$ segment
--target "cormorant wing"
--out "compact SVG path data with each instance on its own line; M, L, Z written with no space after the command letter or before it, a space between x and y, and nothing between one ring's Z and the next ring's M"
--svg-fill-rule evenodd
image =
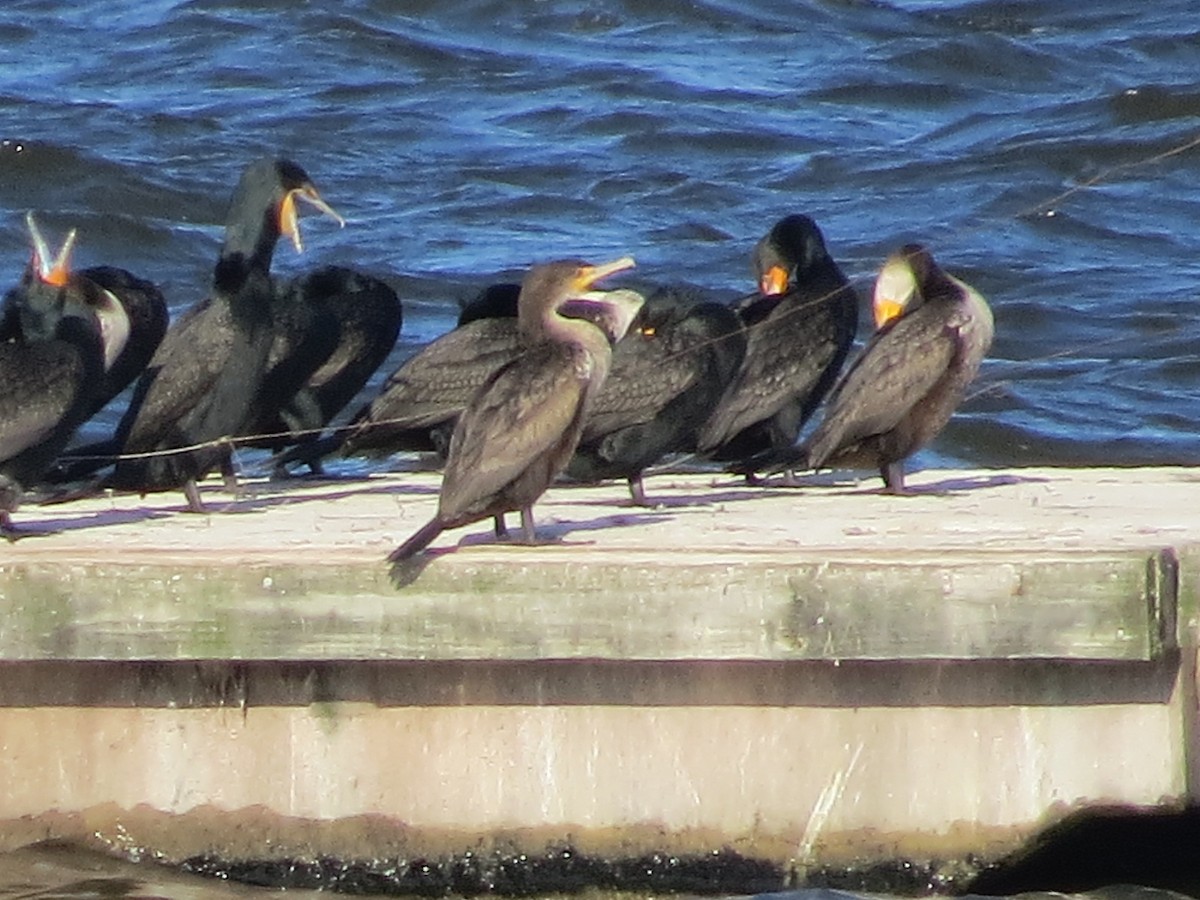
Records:
M588 415L582 441L586 442L615 430L651 421L678 395L697 381L703 361L700 357L701 350L685 350L675 353L653 347L653 339L634 333L627 336L614 347L610 374L593 402Z
M944 310L925 306L899 319L873 336L831 396L827 414L810 442L814 452L813 464L819 464L825 452L856 443L872 435L883 433L894 427L946 372L959 348L958 330L944 318Z
M125 435L124 449L133 453L152 449L165 430L170 431L181 418L194 409L213 388L229 356L233 340L230 313L226 305L203 301L187 311L167 333L138 383L126 415L135 418L121 423L117 433Z
M741 365L702 432L701 449L713 449L732 439L746 428L772 416L790 400L813 386L829 364L832 351L822 352L822 348L834 347L837 337L837 327L831 316L820 327L811 329L801 335L782 335L772 319L766 319L747 329L747 348ZM817 324L817 316L812 316L812 324Z
M439 515L448 520L485 502L524 473L534 462L560 444L581 412L586 380L579 375L578 364L590 364L590 357L580 361L579 352L556 344L538 344L495 373L460 417L453 436L443 483Z
M0 347L0 384L7 386L0 394L0 462L7 460L48 438L74 403L79 387L79 358L74 350L57 342L49 342L32 345L6 344Z
M432 427L458 414L478 389L505 364L512 362L519 352L516 319L483 319L455 329L426 346L391 375L371 404L368 414L361 423L365 429L375 423L412 428Z

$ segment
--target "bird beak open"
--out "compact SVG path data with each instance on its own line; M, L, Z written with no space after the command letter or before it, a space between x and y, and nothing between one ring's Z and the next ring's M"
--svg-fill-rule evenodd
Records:
M626 256L604 264L582 266L573 288L578 292L585 292L601 280L613 274L633 268L635 264L634 258Z
M58 287L66 286L69 276L69 256L76 238L76 231L72 229L56 257L51 259L48 246L35 221L32 212L26 214L26 222L33 245L33 265L38 277L43 283Z
M304 251L298 222L299 216L297 200L306 202L321 212L337 221L340 227L345 227L345 220L321 198L315 187L308 185L289 191L280 205L278 217L280 234L290 238L298 253Z
M777 296L786 292L789 285L789 279L787 271L782 266L771 266L762 276L760 280L760 291L763 296Z

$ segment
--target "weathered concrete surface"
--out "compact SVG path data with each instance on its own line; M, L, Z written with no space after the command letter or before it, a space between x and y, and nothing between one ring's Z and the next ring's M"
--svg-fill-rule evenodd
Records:
M446 534L414 582L397 591L382 558L434 511L436 475L380 477L357 483L266 486L206 517L181 513L179 496L121 497L25 511L21 517L62 532L0 548L0 659L516 659L591 658L631 659L1152 658L1173 640L1174 622L1163 617L1163 595L1174 590L1174 559L1200 531L1200 478L1185 470L928 472L911 477L917 496L897 498L838 482L805 489L754 488L709 476L668 477L650 482L659 508L630 508L621 485L555 489L538 508L544 534L558 542L535 548L496 542L487 523ZM223 495L214 487L209 499L216 510Z
M826 478L804 489L754 488L713 476L665 476L649 482L659 509L631 509L622 485L554 489L537 511L554 544L529 548L496 543L487 523L448 534L413 583L395 588L382 557L433 511L437 477L400 475L339 484L266 485L209 517L183 514L180 496L116 497L18 513L19 521L62 531L0 548L0 845L63 834L180 858L201 854L287 856L467 855L500 843L518 853L562 844L601 854L709 853L722 847L785 866L1000 856L1070 810L1094 804L1173 808L1196 798L1196 536L1200 534L1200 473L1174 469L916 473L916 496L896 498Z

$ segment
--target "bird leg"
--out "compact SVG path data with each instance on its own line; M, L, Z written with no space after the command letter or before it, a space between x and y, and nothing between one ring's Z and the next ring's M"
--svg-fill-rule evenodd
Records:
M644 488L642 475L640 472L628 479L629 488L634 506L647 507L651 506L647 499Z
M224 487L230 494L238 495L240 488L233 459L231 447L226 444L221 449L222 454L220 464L220 471L222 475Z
M881 466L880 473L885 485L883 492L894 495L903 496L912 493L905 487L903 463L899 461L894 461Z
M195 513L208 513L202 501L195 479L189 479L184 483L183 488L188 505L188 511Z
M499 539L505 539L509 537L509 533L504 518L504 513L494 515L494 534Z
M536 530L531 506L521 508L521 518L522 536L525 543L530 544L536 543Z

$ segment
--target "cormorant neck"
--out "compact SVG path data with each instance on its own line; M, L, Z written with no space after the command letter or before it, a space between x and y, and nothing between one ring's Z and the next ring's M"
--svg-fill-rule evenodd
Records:
M553 307L542 317L541 324L542 338L559 343L576 345L593 352L609 350L610 346L607 335L596 325L584 319L566 317L559 312L558 307Z
M236 208L231 214L221 252L221 259L241 259L246 266L266 273L270 270L274 251L280 235L273 206L262 211L261 217L256 222L251 212L240 216Z

